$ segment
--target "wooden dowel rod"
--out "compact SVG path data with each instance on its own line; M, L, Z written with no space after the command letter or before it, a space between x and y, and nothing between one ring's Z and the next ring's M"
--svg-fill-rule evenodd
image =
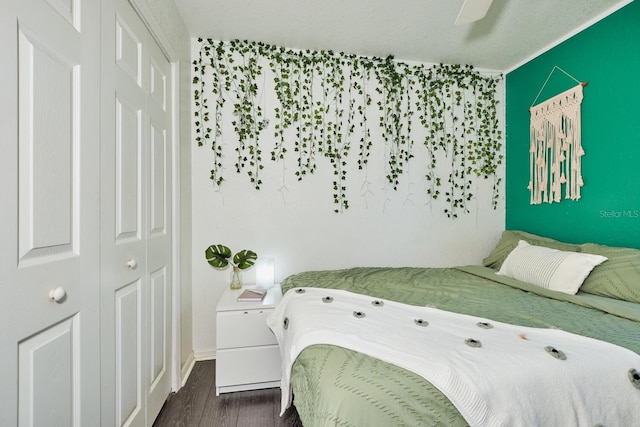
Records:
M589 84L588 81L583 81L585 82L581 82L580 84L582 87L586 87ZM529 108L528 111L531 112L531 108Z

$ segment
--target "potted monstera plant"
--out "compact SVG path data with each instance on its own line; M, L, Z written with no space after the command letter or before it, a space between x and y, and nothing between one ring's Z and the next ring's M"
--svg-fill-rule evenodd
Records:
M222 269L226 268L230 263L232 266L230 285L231 289L240 289L242 286L241 270L247 269L254 265L257 259L257 254L253 251L244 249L233 255L229 247L220 244L216 244L208 247L205 252L206 259L209 264L215 268Z

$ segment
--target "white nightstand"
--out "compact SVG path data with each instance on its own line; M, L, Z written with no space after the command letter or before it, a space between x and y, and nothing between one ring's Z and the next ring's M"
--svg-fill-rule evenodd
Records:
M226 289L217 306L217 315L216 382L216 395L228 392L266 388L279 387L281 367L280 352L276 339L266 323L266 319L278 303L282 296L280 287L277 285L269 289L262 302L237 302L238 295L248 287L237 290Z

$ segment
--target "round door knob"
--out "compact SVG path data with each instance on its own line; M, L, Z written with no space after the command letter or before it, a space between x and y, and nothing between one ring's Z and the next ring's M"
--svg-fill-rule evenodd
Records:
M132 270L137 268L137 261L135 259L131 259L127 261L127 267Z
M58 287L50 291L49 296L50 300L57 303L61 303L65 300L66 296L66 292L64 288L60 287Z

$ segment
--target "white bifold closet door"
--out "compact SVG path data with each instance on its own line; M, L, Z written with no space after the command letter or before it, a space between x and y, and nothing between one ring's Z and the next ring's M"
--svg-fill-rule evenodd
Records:
M171 381L171 218L171 71L169 63L144 24L126 0L102 1L102 96L101 205L101 272L102 426L148 426L152 424L170 391Z
M100 410L99 301L99 159L100 55L99 51L100 19L99 2L80 0L1 0L0 8L0 204L0 426L94 426Z

